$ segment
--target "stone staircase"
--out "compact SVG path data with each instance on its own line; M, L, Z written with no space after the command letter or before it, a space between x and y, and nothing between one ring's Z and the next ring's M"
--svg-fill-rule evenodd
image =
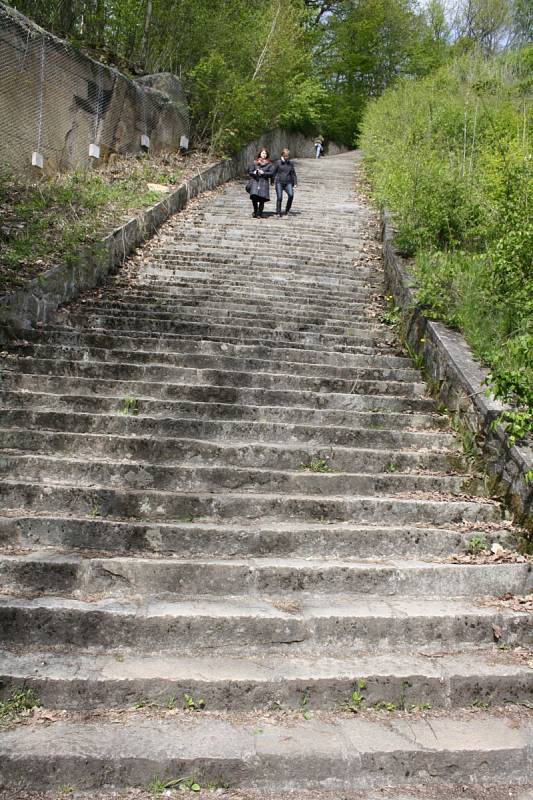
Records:
M515 534L497 502L480 496L483 480L469 472L458 442L390 328L380 322L382 281L375 215L354 189L354 154L298 163L301 182L290 217L251 219L251 205L239 183L199 199L178 216L106 286L62 310L51 323L29 332L2 355L1 413L0 622L3 633L0 673L3 696L21 687L32 690L52 713L30 716L0 732L0 785L8 793L68 785L101 793L105 785L148 787L152 780L192 775L202 787L233 787L241 797L314 791L317 798L383 790L396 799L433 787L431 797L517 797L533 779L532 662L526 651L533 642L532 618L497 600L502 594L525 595L533 588L531 563L453 563L474 537L513 547Z

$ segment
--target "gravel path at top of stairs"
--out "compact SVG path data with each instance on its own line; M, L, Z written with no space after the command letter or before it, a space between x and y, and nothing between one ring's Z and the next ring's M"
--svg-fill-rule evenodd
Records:
M19 721L5 710L0 736L0 797L11 800L148 799L153 781L193 775L202 788L199 798L326 800L530 800L533 771L533 627L527 599L533 588L532 561L513 555L518 538L507 513L489 496L419 374L384 319L385 305L377 215L356 186L357 153L297 163L300 180L291 214L278 219L268 203L263 219L255 219L241 180L200 197L172 219L112 278L0 353L0 628L0 693L7 704L17 690L43 704ZM460 558L468 548L487 551L494 543L505 549L503 560ZM191 714L167 712L187 705Z

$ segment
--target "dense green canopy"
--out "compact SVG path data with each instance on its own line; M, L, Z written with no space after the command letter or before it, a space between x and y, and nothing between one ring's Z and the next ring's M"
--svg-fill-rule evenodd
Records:
M442 64L456 49L481 48L485 53L524 42L531 36L533 0L462 0L451 15L441 0L418 3L413 0L340 0L334 3L315 0L116 0L19 0L15 7L46 28L130 73L171 71L181 76L192 106L194 134L217 151L230 151L266 128L280 124L352 144L357 135L362 112L368 99L379 95L398 78L423 76Z

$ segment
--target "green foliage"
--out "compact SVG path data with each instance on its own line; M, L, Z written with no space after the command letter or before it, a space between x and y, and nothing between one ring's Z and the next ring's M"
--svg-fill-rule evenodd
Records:
M486 539L482 536L474 536L468 541L467 548L467 552L472 555L476 555L487 549L487 544Z
M369 99L377 97L402 75L414 76L426 74L440 64L448 51L448 46L437 19L438 15L435 9L433 16L409 0L354 0L350 2L334 3L335 10L325 21L325 43L321 68L329 94L329 106L324 128L326 134L332 139L353 145L364 108Z
M122 400L122 405L119 411L119 413L126 416L131 415L135 416L138 415L140 408L140 403L138 399L134 397L130 396L125 396Z
M150 182L175 182L179 180L180 169L173 163L170 168L163 167L158 161L141 157L128 157L112 170L93 171L83 170L26 183L0 170L0 203L2 207L2 228L0 232L0 288L21 285L36 273L59 261L73 263L79 258L81 249L97 252L99 240L122 220L126 214L150 204L161 197L146 186Z
M366 689L366 681L362 680L359 680L356 687L352 693L351 693L349 701L345 705L345 709L353 713L356 713L361 710L366 701L364 693Z
M496 397L513 405L516 409L501 416L512 444L533 431L533 270L530 263L533 251L532 192L533 164L531 146L533 120L531 67L533 63L533 47L487 60L475 55L460 58L421 81L404 81L368 107L362 127L366 166L377 201L393 210L398 231L397 242L403 252L414 257L418 301L429 315L463 331L475 354L491 367L490 385Z
M310 471L316 473L327 473L336 471L328 464L327 459L318 457L312 459L309 463L305 464L301 464L301 469Z
M9 697L0 701L0 721L10 721L30 710L34 708L42 705L40 701L35 694L32 689L21 689L14 689Z
M202 699L196 699L191 695L186 693L183 695L184 699L184 709L189 711L198 712L204 710L206 705L205 701Z
M148 786L149 790L155 795L160 795L168 789L174 789L180 791L185 791L200 792L201 788L200 784L195 779L187 777L171 779L164 780L166 779L155 778Z

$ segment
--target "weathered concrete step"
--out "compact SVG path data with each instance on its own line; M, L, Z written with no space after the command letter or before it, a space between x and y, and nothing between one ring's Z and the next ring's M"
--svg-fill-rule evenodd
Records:
M336 248L332 241L329 248L315 246L318 240L306 242L299 240L292 242L285 240L290 249L278 246L278 252L274 255L266 249L272 244L271 238L259 236L258 240L246 241L247 248L243 248L242 237L220 236L218 228L215 235L204 231L196 238L182 236L176 239L163 241L151 254L151 258L166 263L171 260L180 261L187 258L218 263L251 263L255 266L263 265L266 271L283 272L290 268L299 269L307 275L324 274L315 268L326 266L337 274L350 278L358 273L358 269L353 266L353 254L348 249ZM360 248L363 243L358 238L352 243L355 248Z
M353 302L359 290L373 286L379 291L383 286L382 272L377 273L375 267L355 269L350 276L329 275L329 266L327 265L317 272L309 274L295 265L287 266L285 270L276 274L273 266L275 259L264 270L257 264L255 269L247 269L249 262L243 263L243 269L234 269L231 262L219 262L215 265L198 257L191 259L182 259L168 269L163 262L153 261L153 255L151 260L143 263L142 268L136 272L141 283L157 282L162 289L168 285L181 286L186 289L205 289L209 287L223 291L236 290L248 292L252 297L256 293L267 293L273 296L289 296L291 290L297 292L296 298L308 299L316 303L318 297L335 301ZM183 275L179 274L181 265Z
M409 524L452 525L468 522L498 522L501 518L501 510L495 503L452 499L429 500L424 497L405 499L399 496L365 496L341 497L243 492L168 492L149 489L139 490L119 490L104 486L80 487L18 480L4 480L0 487L0 498L4 509L30 509L42 513L62 511L66 515L100 516L113 519L178 522L192 519L206 521L252 520L349 521L356 524L401 525Z
M258 443L263 442L296 444L300 442L310 442L317 445L341 446L371 449L389 449L406 450L413 448L445 452L456 443L452 435L438 431L397 431L377 429L361 429L344 427L292 425L281 423L272 423L225 420L138 417L126 414L105 415L81 414L70 412L48 411L4 410L2 416L2 426L41 430L107 434L170 437L174 438L223 440L227 442Z
M426 492L463 496L472 491L472 481L464 476L435 474L404 473L393 470L389 473L358 472L314 472L310 470L284 469L273 466L243 466L220 459L218 464L188 463L186 447L182 462L177 460L172 464L158 464L145 450L143 461L118 461L116 456L98 459L95 455L80 459L80 454L67 456L59 452L49 455L0 451L0 477L48 484L89 488L96 485L123 490L136 490L155 489L162 491L198 492L226 490L244 492L286 492L290 494L334 496L372 495L376 496Z
M149 365L149 367L192 368L196 370L226 370L232 374L246 372L270 374L279 372L281 381L286 373L315 379L319 377L334 378L352 381L357 380L399 381L420 382L420 373L413 368L389 366L376 356L373 364L342 366L304 362L293 362L282 360L246 358L241 356L231 356L220 354L211 355L198 353L184 354L123 350L96 348L84 345L71 346L49 345L15 345L10 347L10 354L25 360L29 358L39 361L52 359L61 362L107 363L116 365L120 370L125 363L129 366Z
M153 284L169 291L181 291L187 296L199 286L204 292L208 287L214 296L241 293L255 299L263 297L273 302L278 296L283 302L292 298L294 302L300 304L309 301L322 304L325 308L333 308L353 302L359 288L366 284L354 283L352 287L342 290L334 285L306 285L294 282L290 284L271 280L258 280L257 276L247 281L229 276L218 281L208 280L209 276L203 281L166 270L156 269L143 271L139 278L139 284L149 289ZM376 283L376 293L382 292L382 283Z
M291 314L290 323L295 330L300 326L323 325L326 330L331 327L346 328L359 322L375 329L378 325L368 314L368 302L354 302L349 310L344 314L340 314L338 308L329 309L316 307L289 305L257 303L252 307L210 302L194 303L183 301L177 305L175 297L164 301L160 298L149 298L138 300L128 294L115 300L107 295L91 300L87 299L79 301L76 307L80 311L92 313L121 313L159 318L181 319L203 317L214 319L256 320L270 324L287 324L287 312Z
M524 595L533 590L533 563L489 564L449 564L399 560L357 562L352 560L265 558L221 560L195 560L130 557L93 558L49 551L45 553L34 552L23 555L0 555L0 574L4 593L36 597L58 594L89 600L96 598L134 598L175 600L200 595L261 597L266 594L277 595L311 593L314 599L318 595L345 594L394 597L470 597L505 594Z
M464 800L463 787L436 779L431 786L411 785L407 787L389 787L372 790L343 790L342 795L343 800L444 800ZM317 790L295 789L278 791L270 791L266 789L248 789L242 790L234 789L225 795L233 800L286 800L287 796L292 800L339 800L339 789L329 790L323 788ZM510 784L497 786L485 784L468 784L469 800L533 800L533 784ZM111 785L101 785L98 789L79 791L77 800L131 800L133 790L136 800L153 800L153 791L146 789L117 788ZM1 800L57 800L57 791L33 791L27 788L20 790L9 788L9 794L0 793ZM198 800L212 800L213 789L208 789L195 794Z
M334 366L348 367L369 366L382 363L390 367L409 368L412 363L398 348L385 344L374 347L363 345L351 348L321 349L315 345L303 345L299 343L292 343L286 347L279 343L257 344L218 339L204 339L193 336L184 336L171 334L157 335L152 332L105 331L98 333L88 330L49 326L51 327L24 331L24 340L40 343L45 342L78 346L94 346L109 349L176 353L238 356L278 361L303 362L314 364L330 363Z
M235 596L225 597L196 596L192 599L179 601L123 601L108 599L86 602L68 597L44 596L33 600L0 595L0 616L4 645L63 646L104 648L104 652L115 652L127 647L139 653L187 651L212 655L214 650L241 655L243 647L249 652L291 654L317 652L317 648L349 647L352 654L375 649L380 653L394 649L427 652L460 649L464 644L489 645L494 642L494 630L498 630L498 644L527 647L533 645L533 630L527 614L478 604L469 599L419 598L388 597L384 600L368 595L319 595L315 597L294 593L291 597L291 611L284 610L283 596L268 598Z
M366 337L356 340L353 336L349 345L344 341L322 342L318 334L314 333L301 333L300 338L286 341L279 337L273 338L258 338L248 335L245 339L246 346L274 349L299 349L302 353L309 350L314 353L371 354L376 353L381 355L387 351L394 355L398 354L397 343L373 342ZM152 329L138 330L125 327L123 330L101 327L96 330L84 325L80 325L78 330L61 325L50 324L43 332L50 331L66 331L80 335L80 331L93 335L120 336L134 340L139 339L143 341L150 337L154 339L158 338L163 341L188 342L209 342L219 345L243 345L243 335L229 336L227 332L214 333L210 332L208 337L203 330L196 330L192 332L154 331Z
M204 338L215 336L242 341L266 343L273 341L281 342L285 345L294 343L311 344L319 343L326 346L343 345L349 346L379 344L394 341L394 336L388 329L372 328L355 323L350 327L338 332L329 332L321 326L307 326L298 330L292 330L289 323L286 328L280 326L244 325L210 321L208 317L203 321L193 319L181 321L177 319L158 319L151 317L138 318L130 315L90 314L73 313L61 321L70 327L92 330L134 331L166 334L171 333L198 335Z
M174 275L168 271L160 269L144 269L136 278L136 284L148 290L153 285L160 290L168 292L180 290L187 296L192 296L199 291L205 293L208 289L212 297L235 295L245 295L253 299L263 298L273 301L277 298L284 302L288 301L292 298L293 302L299 304L308 302L330 308L342 305L351 305L360 290L369 286L369 282L363 279L348 288L337 288L335 284L325 285L312 284L306 285L302 283L272 280L269 276L260 276L256 274L248 279L241 278L240 274L228 274L218 279L203 280L193 279L187 276ZM383 281L381 274L374 284L377 293L382 292Z
M26 375L37 375L61 377L78 377L99 381L113 380L133 385L140 382L178 387L195 385L205 387L209 390L213 387L227 387L239 390L247 388L285 391L310 392L323 395L336 393L346 395L360 394L365 395L380 395L388 392L389 396L408 398L421 398L427 396L427 386L420 382L396 380L368 380L355 376L351 380L323 377L307 377L288 373L244 372L209 369L200 369L126 363L87 362L52 359L30 359L10 360L4 372L19 371Z
M168 262L153 262L144 266L141 275L143 283L155 282L164 287L182 287L185 292L192 287L203 287L219 294L238 291L247 292L252 299L262 294L273 300L277 292L282 301L289 301L293 287L298 293L294 298L295 303L302 304L306 302L315 303L320 299L324 299L324 307L333 312L337 304L341 305L353 304L355 314L361 295L361 289L369 287L362 275L352 281L340 275L329 275L324 279L320 279L320 272L315 276L299 274L299 269L295 267L286 273L277 274L271 273L266 277L258 275L257 268L250 267L248 261L243 261L240 265L219 263L215 264L194 258L190 260L181 260L173 264ZM382 289L377 284L375 290L377 295ZM329 267L324 267L323 271L329 271Z
M152 355L187 356L219 356L263 361L301 363L316 365L324 365L325 361L324 351L316 351L306 348L285 348L226 343L207 340L181 339L174 337L137 336L132 338L123 334L94 334L89 331L77 331L65 329L44 329L24 331L24 339L40 344L80 348L93 348L107 350L118 350L129 355L132 350L137 354L148 352ZM327 356L327 363L332 367L352 368L376 366L384 366L389 368L408 369L412 366L412 362L408 357L391 352L389 347L384 350L367 348L359 353L330 352Z
M115 521L93 516L66 517L40 512L38 517L19 513L0 517L0 545L7 553L10 549L58 548L74 552L83 551L114 554L165 555L179 554L183 558L206 556L221 558L256 556L261 557L365 558L396 557L444 557L466 550L471 539L478 536L489 546L496 541L511 550L516 547L515 537L508 528L497 526L453 529L410 526L400 527L358 526L353 523L278 523L270 526L265 523L241 520L233 524L218 523L212 524L192 520L175 524L161 522Z
M67 785L75 774L77 789L101 787L104 781L117 786L148 786L157 775L169 779L191 774L202 786L211 781L237 788L252 788L276 791L304 788L367 789L394 785L400 787L451 780L455 786L474 783L508 785L526 782L531 776L531 721L519 718L513 725L497 714L477 713L474 720L457 712L432 718L381 720L342 715L332 720L272 721L253 714L248 720L184 714L166 718L143 718L142 713L120 718L120 726L114 721L62 721L47 725L20 726L4 732L0 746L4 785L38 786L42 789Z
M117 304L98 303L90 304L86 303L71 311L72 314L85 314L99 318L127 317L132 323L137 320L144 324L147 320L156 330L161 324L174 323L182 325L187 323L200 324L212 324L259 328L266 330L304 332L314 331L326 335L335 335L339 336L370 333L374 334L383 330L386 340L390 341L390 331L387 327L375 322L363 313L361 308L354 307L352 316L350 320L321 319L314 315L306 317L298 314L295 307L289 317L287 313L274 314L246 312L231 312L227 310L215 312L211 309L184 307L175 308L171 311L166 311L153 306L130 307Z
M68 651L56 652L0 651L0 693L5 697L22 686L32 690L45 707L75 710L131 708L138 704L183 708L185 694L204 701L206 710L248 711L277 708L308 712L315 709L339 711L348 706L354 691L359 691L361 711L389 702L400 710L425 707L450 709L484 704L488 706L530 701L533 690L533 668L506 652L477 648L476 650L432 657L402 653L362 655L339 654L336 658L321 654L283 659L278 656L249 657L176 655L137 655L131 652L108 656ZM358 690L361 681L366 687Z
M435 412L435 402L428 397L392 397L380 394L373 395L311 392L290 390L272 390L248 387L212 386L197 384L192 385L120 380L62 376L60 380L53 376L20 372L6 371L2 374L2 385L4 389L80 394L113 396L123 400L126 396L138 399L161 399L200 402L212 402L238 405L278 406L317 409L335 409L384 412L389 411L405 412Z
M156 280L140 274L135 275L135 285L120 280L120 274L105 286L110 296L122 296L126 294L135 299L155 299L176 301L210 303L223 306L227 303L241 304L246 307L262 305L266 307L290 309L296 307L306 309L318 309L322 311L328 309L350 314L351 302L364 299L369 301L383 290L382 279L373 283L367 281L355 290L345 299L336 298L329 303L323 298L314 297L305 293L297 292L293 295L286 293L277 295L273 290L263 290L256 286L248 288L237 286L206 286L201 284L176 286L166 281L160 283Z
M386 394L407 397L423 397L427 391L426 385L413 379L417 373L406 373L411 379L403 379L402 373L398 377L393 371L381 370L353 370L350 378L339 378L319 375L315 377L290 373L288 364L284 366L285 372L262 372L250 370L197 368L153 364L137 364L131 360L124 362L92 361L74 361L64 358L28 358L4 359L4 369L19 370L27 374L80 376L86 378L137 381L147 380L162 383L175 383L198 384L206 386L233 386L271 389L275 388L326 393L338 392L342 394Z
M342 320L351 318L353 310L352 303L344 305L335 304L334 308L328 309L322 304L312 302L312 298L299 304L285 300L267 300L263 298L256 298L241 294L233 298L232 293L222 296L206 291L201 294L196 293L184 295L179 298L179 308L187 308L222 309L239 312L253 311L263 313L270 310L277 314L291 312L308 315L318 314L321 318L330 313L334 318ZM100 295L96 295L99 303L122 303L126 301L139 307L145 304L153 304L163 310L167 309L177 311L177 296L174 292L155 289L149 292L139 286L126 289L110 282ZM353 296L352 301L367 308L376 291L370 287L361 287ZM86 301L82 298L78 303L84 305Z
M205 273L215 282L234 280L263 284L275 282L284 285L295 285L309 289L324 287L333 287L337 290L349 291L352 287L358 287L372 271L370 267L356 267L347 259L321 258L310 251L302 252L299 257L281 258L248 249L243 251L234 247L218 251L210 250L205 246L194 251L187 251L180 245L151 254L142 266L142 274L149 274L155 272L190 271L193 275Z
M136 397L133 412L134 416L220 419L265 422L282 422L287 424L326 425L372 429L444 430L449 424L445 416L436 414L406 413L391 411L365 411L334 409L316 409L294 406L265 406L224 403L160 400ZM0 406L4 409L52 410L102 414L127 413L128 407L123 398L76 394L65 394L22 391L9 391L0 389ZM438 465L440 456L435 453L434 457Z
M273 445L252 442L233 444L229 441L212 442L203 440L173 438L117 436L110 434L83 434L12 428L0 428L1 456L7 457L37 452L58 457L79 458L84 456L93 461L103 456L115 463L125 459L135 459L130 468L153 467L168 462L176 466L213 465L270 468L277 470L304 470L324 475L333 471L395 474L417 470L426 470L432 474L455 472L463 472L459 461L446 454L423 451L380 450L359 448L308 448L288 443ZM476 486L470 481L470 490Z

